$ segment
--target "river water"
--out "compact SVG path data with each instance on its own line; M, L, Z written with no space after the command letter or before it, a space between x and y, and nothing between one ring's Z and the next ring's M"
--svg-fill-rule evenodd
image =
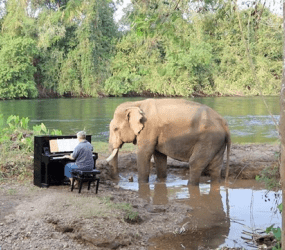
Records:
M108 127L113 115L114 111L118 105L126 101L135 101L145 99L143 98L104 98L100 99L88 98L72 98L70 99L64 98L59 99L23 100L14 100L0 101L0 111L6 119L10 115L17 115L21 117L29 117L31 126L38 124L44 123L48 129L61 129L64 135L75 134L77 131L85 129L87 133L92 135L92 141L102 141L107 142L109 134ZM190 100L202 103L211 107L223 116L228 121L233 143L255 143L276 142L278 135L274 122L270 114L270 112L278 123L280 110L279 105L279 97L275 97L265 97L269 110L265 106L261 97L218 97L196 98L187 98Z

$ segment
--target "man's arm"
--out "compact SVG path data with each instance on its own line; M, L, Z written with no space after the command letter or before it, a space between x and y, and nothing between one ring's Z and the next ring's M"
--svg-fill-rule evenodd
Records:
M79 146L77 145L74 150L73 153L69 154L71 155L67 155L64 157L72 160L74 160L78 157L79 153L79 149L81 149L77 147Z
M74 160L76 159L72 157L72 154L68 155L65 155L64 158L68 158L69 159Z

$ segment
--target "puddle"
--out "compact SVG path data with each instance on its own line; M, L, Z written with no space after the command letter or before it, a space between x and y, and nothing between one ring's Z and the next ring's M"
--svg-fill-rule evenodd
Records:
M203 180L199 187L187 187L187 180L180 176L169 174L165 183L155 183L156 176L151 174L149 184L138 185L137 180L137 175L133 173L127 175L122 174L119 186L123 188L138 191L139 195L153 205L164 205L170 203L174 200L185 204L191 208L189 213L185 214L185 218L181 226L184 224L185 232L181 234L176 234L170 233L150 240L153 246L148 249L198 249L199 246L209 247L213 249L224 246L233 247L242 247L245 249L258 249L252 245L247 243L240 237L251 238L242 232L244 231L252 233L256 230L264 230L273 224L277 227L281 227L281 215L277 210L277 205L282 202L281 192L269 192L259 183L254 180L238 180L227 188L223 186L211 186L209 181ZM131 175L134 181L130 183L128 180Z

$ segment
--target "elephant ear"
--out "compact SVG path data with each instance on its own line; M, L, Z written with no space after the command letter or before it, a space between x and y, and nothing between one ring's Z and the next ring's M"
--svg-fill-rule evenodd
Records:
M140 108L136 107L132 107L134 108L130 108L126 109L126 112L129 123L132 130L134 131L135 135L138 135L143 128L143 124L141 120L142 120L143 116L143 112Z

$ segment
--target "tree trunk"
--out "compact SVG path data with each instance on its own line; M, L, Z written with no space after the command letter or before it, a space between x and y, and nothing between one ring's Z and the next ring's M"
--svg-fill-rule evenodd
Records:
M280 122L279 131L281 138L281 159L280 172L281 176L282 192L282 203L284 206L285 202L285 43L283 38L283 72L281 88L280 99ZM282 229L283 227L282 234L282 240L281 245L282 243L282 249L284 249L283 246L285 246L285 212L283 208L282 215ZM285 33L285 0L283 3L283 37Z

